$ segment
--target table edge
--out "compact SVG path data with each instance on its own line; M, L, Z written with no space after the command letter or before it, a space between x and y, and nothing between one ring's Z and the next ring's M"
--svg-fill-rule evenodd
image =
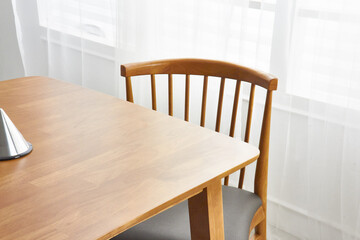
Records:
M182 202L203 191L203 189L216 179L221 179L245 167L254 162L259 158L260 152L252 158L237 166L230 169L214 178L209 180L186 192L174 198L143 214L134 219L127 223L113 230L97 239L98 240L108 240L144 221Z

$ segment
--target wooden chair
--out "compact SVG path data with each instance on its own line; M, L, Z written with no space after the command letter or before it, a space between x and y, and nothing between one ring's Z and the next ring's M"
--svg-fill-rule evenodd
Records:
M189 121L189 101L190 75L204 75L200 126L204 126L205 120L207 89L209 76L221 77L215 132L219 132L225 83L225 79L234 79L236 83L229 136L234 136L241 81L251 82L251 87L244 142L249 142L255 91L255 86L265 88L267 92L259 144L260 154L256 166L254 193L242 189L244 179L245 169L241 169L238 188L227 186L229 178L225 178L223 189L225 239L248 239L251 232L255 227L255 239L266 239L266 217L268 162L269 140L272 97L272 91L277 89L277 79L271 75L238 65L220 61L196 59L175 59L126 64L121 66L121 75L126 78L126 91L127 101L133 102L133 97L131 81L131 76L150 75L151 83L152 109L156 110L155 74L168 74L168 96L169 102L168 109L169 115L173 116L173 74L182 74L186 75L185 88L185 121ZM187 200L177 205L118 235L114 239L138 240L142 239L163 240L191 239Z

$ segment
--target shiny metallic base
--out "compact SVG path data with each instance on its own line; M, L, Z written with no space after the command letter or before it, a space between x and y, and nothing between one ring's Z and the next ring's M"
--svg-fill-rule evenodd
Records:
M4 110L0 108L0 160L5 160L16 159L26 155L31 152L33 148L31 144L27 142L19 131L7 115Z
M33 148L32 144L28 142L27 142L29 146L27 150L23 152L13 156L0 156L0 161L4 161L8 160L17 159L26 155L27 155L32 152Z

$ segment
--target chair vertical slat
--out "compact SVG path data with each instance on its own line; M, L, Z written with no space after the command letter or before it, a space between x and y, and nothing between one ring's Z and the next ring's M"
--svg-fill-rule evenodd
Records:
M204 76L203 89L202 101L201 116L200 126L204 127L205 125L205 121L206 105L207 94L208 80L208 76Z
M132 102L134 102L133 99L132 86L131 81L131 77L126 77L126 95L127 101L134 103Z
M222 78L221 79L219 94L219 98L218 103L217 115L215 131L218 132L220 131L221 116L222 110L223 97L224 93L225 82L225 78L224 77Z
M218 107L217 111L217 115L215 131L218 132L220 131L221 116L222 110L223 97L224 93L225 83L225 79L223 76L221 79L219 94ZM224 185L228 185L229 180L229 176L226 176L224 181Z
M245 167L241 169L240 168L240 173L238 187L240 189L244 188L243 187L245 172Z
M230 130L229 136L234 137L235 128L237 113L239 97L240 93L240 89L241 81L237 81L235 89L235 92L233 106L232 116Z
M152 109L155 110L156 110L156 90L155 79L155 75L153 74L151 74L151 86L152 102Z
M172 74L168 74L168 102L169 100L168 112L170 116L173 116L173 85Z
M185 93L185 110L184 117L185 121L189 121L189 101L190 95L189 97L190 93L189 91L190 89L190 75L188 74L186 74L186 78Z
M224 179L224 185L228 186L229 182L229 176L226 176Z
M250 96L249 103L247 118L245 134L245 137L244 141L248 143L249 141L251 125L253 108L254 99L255 91L255 84L251 84ZM238 188L242 189L245 175L245 168L242 168L240 171L239 181Z
M239 97L240 93L240 89L241 81L237 81L235 89L234 101L233 106L232 116L230 130L229 136L234 137L235 128L236 118L238 106ZM228 185L229 181L229 176L226 176L224 180L224 185Z
M253 106L254 100L255 88L255 84L251 84L251 88L250 95L248 111L247 118L246 129L245 133L245 137L244 141L248 143L249 141L251 125L252 118Z

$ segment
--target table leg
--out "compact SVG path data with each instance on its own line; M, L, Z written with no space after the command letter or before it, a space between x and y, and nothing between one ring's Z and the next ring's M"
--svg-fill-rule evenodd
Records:
M221 178L213 181L200 193L194 196L188 200L189 211L190 217L191 239L194 240L224 240L224 234L223 211L222 193Z

